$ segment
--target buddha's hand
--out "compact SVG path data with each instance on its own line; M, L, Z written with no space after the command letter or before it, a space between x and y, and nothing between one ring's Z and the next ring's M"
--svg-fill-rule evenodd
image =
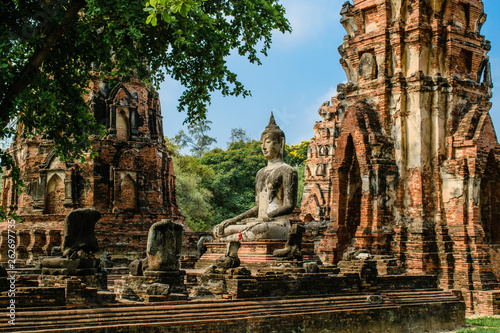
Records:
M235 222L233 219L228 219L215 226L213 230L213 233L216 238L219 238L224 235L224 229L228 226L236 223Z
M221 237L224 233L224 227L222 223L217 225L216 225L213 230L213 234L217 239Z

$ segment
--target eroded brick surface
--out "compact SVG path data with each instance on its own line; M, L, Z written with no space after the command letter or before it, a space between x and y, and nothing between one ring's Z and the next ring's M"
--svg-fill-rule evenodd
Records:
M98 157L85 163L64 162L54 155L52 143L39 137L29 138L22 136L18 137L10 150L21 170L22 178L27 187L20 196L12 190L11 181L8 176L4 178L2 190L2 203L22 218L23 222L17 224L18 246L18 259L27 259L43 255L49 255L52 247L60 245L64 216L75 208L92 207L99 210L103 216L95 227L101 250L110 252L116 260L125 262L143 254L146 246L147 232L152 224L168 217L181 223L183 219L177 204L175 194L175 179L171 154L164 145L162 123L158 94L143 83L136 82L111 86L106 81L94 82L92 92L88 97L90 108L98 122L106 126L108 134L103 138L93 136L94 149L99 153ZM0 248L6 248L7 237L2 233ZM7 252L3 250L1 254L3 261ZM6 223L0 227L6 229Z
M387 254L395 256L403 272L414 274L431 274L439 276L441 287L474 292L468 304L469 311L482 308L481 299L490 304L496 304L488 294L475 292L498 289L498 246L500 242L500 175L499 170L500 149L489 113L492 83L488 53L490 45L479 32L486 18L481 0L402 1L394 0L356 0L343 6L341 22L347 33L339 50L348 82L338 86L338 94L319 108L321 120L314 125L315 137L311 139L306 169L306 185L301 217L303 221L326 221L330 222L319 247L320 257L327 263L338 263L347 248L367 249L373 254Z

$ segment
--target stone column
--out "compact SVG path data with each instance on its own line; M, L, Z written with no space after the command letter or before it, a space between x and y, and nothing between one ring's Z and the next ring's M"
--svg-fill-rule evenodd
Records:
M27 230L22 230L17 232L17 238L16 255L16 259L28 259L29 257L28 248L31 242L30 241L31 236L29 231Z
M73 197L73 181L74 177L73 176L74 171L75 170L71 169L65 171L64 188L65 195L64 202L64 206L68 208L74 207L73 206L74 202Z
M46 230L45 233L45 237L46 241L45 244L42 249L44 255L51 255L52 248L56 246L62 247L62 231L60 230Z
M132 107L129 112L130 116L130 123L131 135L130 139L135 140L137 140L139 135L137 123L138 114L137 111L137 107Z
M36 229L34 230L30 230L30 244L27 249L29 259L32 259L37 258L42 255L44 255L43 248L47 242L46 235L45 231L40 229Z
M4 230L2 230L0 234L0 259L5 262L9 259L8 256L8 249L9 251L8 242L8 230L6 229Z
M34 198L33 209L36 211L42 211L44 210L45 198L45 194L47 182L47 177L46 170L40 170L38 187Z
M109 119L108 136L111 138L115 138L116 136L116 107L115 105L111 105L112 101L110 101L108 102L109 108Z

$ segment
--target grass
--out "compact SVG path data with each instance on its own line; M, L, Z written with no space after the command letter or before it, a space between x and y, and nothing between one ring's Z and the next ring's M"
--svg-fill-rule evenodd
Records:
M474 328L468 328L458 331L457 333L500 333L500 318L486 317L479 317L481 318L468 319L466 320L467 324L475 326Z
M500 332L500 329L498 328L490 328L479 327L475 328L469 328L462 330L461 330L456 333L496 333Z

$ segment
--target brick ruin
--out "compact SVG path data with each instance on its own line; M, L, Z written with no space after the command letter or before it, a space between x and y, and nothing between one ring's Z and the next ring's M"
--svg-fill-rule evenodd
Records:
M338 94L318 110L322 120L316 123L308 154L304 195L300 218L312 232L307 237L316 241L315 252L324 264L309 272L304 268L281 264L245 277L230 274L224 277L227 286L221 298L245 298L266 297L267 301L232 302L210 300L176 304L180 309L199 312L198 306L230 307L236 311L235 318L243 317L257 325L271 325L268 309L263 320L250 318L245 305L307 304L306 310L323 308L312 315L293 309L277 317L274 328L284 332L299 325L316 328L352 325L352 332L362 326L391 325L391 331L400 332L403 322L410 326L417 322L424 331L434 323L451 328L464 323L464 303L456 296L462 292L469 313L500 314L499 268L500 228L495 222L499 220L500 149L489 114L491 91L491 72L487 53L490 47L479 31L486 18L481 0L354 0L343 5L341 22L348 33L339 51L348 82L338 86ZM157 93L141 82L111 84L107 81L96 81L88 98L89 106L97 121L105 125L108 135L92 139L99 157L84 163L61 162L54 154L52 142L36 137L19 136L10 149L21 170L26 189L20 196L13 190L8 174L4 179L0 201L24 220L17 224L17 254L20 261L50 255L52 247L60 245L64 216L75 208L93 207L104 215L95 228L101 250L111 252L114 261L123 264L144 255L149 227L162 219L183 220L175 199L175 178L170 154L163 142L162 120ZM18 291L38 299L29 306L62 306L68 303L68 285L65 297L57 287L49 296L41 283L31 285L36 268L24 268L27 281ZM241 254L242 261L277 261L268 251L272 242L264 241L259 244L248 244ZM203 325L204 330L216 330L230 322L204 316L201 324L192 318L169 325L184 329L189 325ZM7 245L6 222L0 225L0 261L6 261ZM114 324L126 326L135 323L136 317L128 317L119 322L110 317ZM139 307L126 309L120 304L120 310L112 309L121 318L126 311L141 313ZM194 270L185 276L191 289L199 274ZM76 278L68 281L79 288L86 284ZM192 234L187 238L192 249L198 238ZM361 250L362 257L352 260L351 251ZM51 314L58 318L69 313L56 309ZM128 271L119 266L114 272L127 275ZM25 318L32 318L36 312L25 311ZM26 320L27 325L43 325L39 322ZM81 325L72 318L67 325ZM7 299L2 293L0 303L4 305ZM226 244L211 242L212 248ZM103 332L107 323L99 322ZM235 328L242 323L235 319ZM260 245L264 250L254 251Z
M53 143L38 136L29 139L23 135L17 137L10 150L21 171L22 178L26 186L23 193L19 195L13 190L8 175L4 178L2 190L2 204L21 218L22 222L17 224L18 239L17 254L20 261L35 258L40 255L50 255L52 247L61 245L61 233L65 215L75 208L91 207L100 211L103 217L95 227L101 250L110 252L116 261L134 259L145 251L147 232L152 224L166 218L182 222L183 218L177 205L175 193L175 178L171 156L164 143L161 110L157 92L141 82L119 83L113 86L105 80L94 82L88 100L90 110L94 115L98 123L105 125L107 132L105 137L92 137L93 145L99 157L84 163L62 161L54 154ZM1 224L0 255L4 260L7 253L7 222Z
M489 113L492 83L488 53L491 44L479 33L486 18L481 0L354 0L352 4L346 1L341 12L341 23L347 32L339 51L348 82L337 86L337 95L319 109L321 120L314 125L315 137L311 139L306 169L306 185L300 218L307 222L322 222L329 225L317 249L324 263L336 264L349 249L367 249L373 254L389 254L397 259L401 271L410 274L437 274L441 288L463 290L469 312L485 306L500 308L498 301L500 269L500 149Z

